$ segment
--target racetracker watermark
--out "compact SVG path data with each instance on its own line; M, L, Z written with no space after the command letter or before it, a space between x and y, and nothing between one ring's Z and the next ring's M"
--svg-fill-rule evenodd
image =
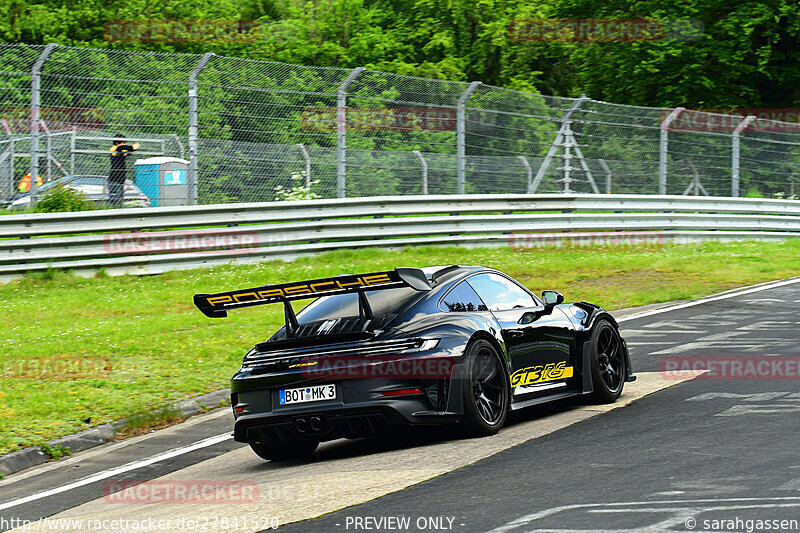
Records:
M115 480L104 483L104 499L107 503L116 504L248 504L258 503L258 484L251 481L186 480L162 481L149 481L145 482L129 480Z
M101 110L96 108L80 107L48 107L39 107L39 118L50 132L73 131L94 131L102 128L104 124ZM7 132L31 132L31 107L7 107L0 109L0 120Z
M101 378L108 377L113 369L111 361L108 357L98 356L54 355L17 360L10 360L0 359L0 378L13 379L60 380L68 380Z
M516 19L509 24L509 36L513 41L544 42L636 42L659 41L697 41L702 39L704 26L701 20L697 19Z
M666 240L664 233L653 231L627 232L617 232L566 233L517 233L509 235L509 247L513 249L553 247L584 247L607 246L635 246L664 244Z
M456 114L455 109L438 107L398 107L396 108L345 108L341 114L348 131L454 131L456 127ZM338 107L309 107L302 110L300 117L302 129L313 131L334 132L339 128L340 114Z
M731 133L737 130L741 132L783 132L796 133L800 132L800 109L792 108L741 108L735 109L674 110L670 109L663 110L659 119L659 124L664 124L668 116L674 112L678 114L663 129L668 131L685 132L718 133Z
M184 253L191 252L209 254L234 253L238 252L244 253L263 244L258 233L239 230L188 230L153 232L138 232L119 234L110 234L104 235L104 249L110 254L122 254L126 255L164 253Z
M317 358L309 358L290 366L289 368L300 368L304 376L323 379L335 379L339 380L350 379L380 378L397 379L441 379L450 377L454 367L454 359L447 357L425 358L384 358L380 356L353 357Z
M660 371L663 378L669 380L683 380L690 378L705 380L800 380L800 357L755 356L751 357L729 357L716 356L712 357L665 357L660 360Z
M106 41L118 43L197 43L201 42L222 43L252 43L257 39L258 25L255 21L247 20L204 19L200 20L116 20L105 22L104 37Z
M166 519L153 517L123 518L58 518L42 517L37 520L31 520L15 517L7 518L0 516L0 530L13 529L20 532L33 531L37 532L48 531L78 531L82 532L95 531L105 533L112 532L167 532L174 533L180 531L261 531L278 529L280 525L279 517L260 514L243 514L231 516L215 514L207 515L192 513L190 517L182 517Z

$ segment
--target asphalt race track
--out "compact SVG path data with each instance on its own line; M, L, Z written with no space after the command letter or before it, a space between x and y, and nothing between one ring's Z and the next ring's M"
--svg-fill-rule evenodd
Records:
M499 435L482 439L457 439L445 432L412 432L401 437L326 443L308 464L271 464L229 439L230 417L227 410L216 411L153 434L113 443L0 480L0 531L41 518L95 520L94 524L34 523L19 531L134 531L133 519L139 531L260 531L280 523L280 532L395 531L528 532L537 531L800 531L800 460L796 436L800 434L800 331L800 278L713 298L624 316L621 324L640 380L626 385L626 394L612 406L594 406L563 402L517 414ZM169 484L197 480L235 482L257 487L257 502L216 501L206 503L113 502L103 498L107 482L157 479ZM146 527L145 518L169 525ZM192 529L185 526L192 517L198 521ZM128 519L127 526L109 522ZM685 371L691 366L706 373Z

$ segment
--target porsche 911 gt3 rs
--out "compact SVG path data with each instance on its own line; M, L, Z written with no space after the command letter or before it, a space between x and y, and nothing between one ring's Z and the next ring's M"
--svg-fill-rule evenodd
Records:
M195 305L208 317L221 318L231 309L274 303L284 305L285 326L245 354L240 370L232 377L231 392L235 440L248 443L256 454L269 461L310 456L322 440L368 437L407 425L459 424L471 434L486 435L500 431L509 411L573 396L588 396L603 403L617 400L626 381L634 380L628 351L614 318L601 307L585 302L567 303L557 291L543 291L541 298L506 274L487 267L450 265L419 268L400 267L390 271L340 276L194 296ZM292 300L314 299L297 314Z

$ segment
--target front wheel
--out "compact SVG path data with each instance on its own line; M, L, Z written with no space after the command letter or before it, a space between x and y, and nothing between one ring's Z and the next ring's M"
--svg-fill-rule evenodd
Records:
M483 340L477 340L469 345L465 356L466 364L466 382L463 387L464 415L462 426L471 434L483 436L497 433L503 425L506 419L509 407L509 382L506 376L501 358L491 343Z
M274 443L250 442L249 444L254 453L264 460L278 461L307 459L312 455L320 443L315 440L298 440L292 442Z
M600 320L595 326L592 335L593 356L591 362L591 370L593 387L594 391L592 395L593 399L601 403L612 403L619 397L622 391L626 375L626 367L624 351L621 338L616 328L608 320Z

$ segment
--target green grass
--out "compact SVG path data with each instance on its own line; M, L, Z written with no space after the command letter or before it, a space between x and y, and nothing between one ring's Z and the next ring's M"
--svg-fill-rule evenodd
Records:
M192 294L337 275L390 269L394 267L460 263L488 265L509 273L536 291L554 289L562 291L568 300L590 300L612 309L678 299L693 298L747 284L800 275L800 239L781 243L710 243L691 245L652 245L591 248L549 248L522 252L501 248L475 249L428 247L398 251L374 250L344 251L300 259L292 263L276 262L170 273L144 277L129 276L82 279L56 270L0 286L0 313L3 327L0 339L0 454L110 421L162 408L168 403L227 386L229 377L238 369L243 353L283 324L281 306L252 307L231 313L227 319L208 319L192 306ZM92 375L37 378L34 364L53 360L86 361Z

